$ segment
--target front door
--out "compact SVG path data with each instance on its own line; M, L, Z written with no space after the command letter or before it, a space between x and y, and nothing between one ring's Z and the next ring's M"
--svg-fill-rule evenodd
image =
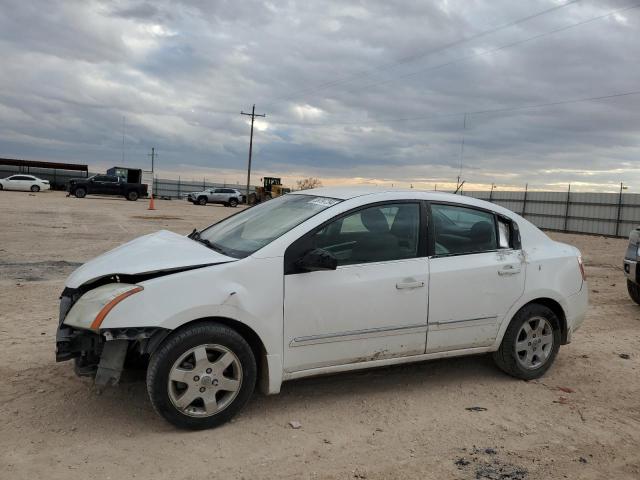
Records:
M104 193L111 195L116 195L120 193L120 182L118 176L105 176L103 184Z
M308 234L290 246L285 257L284 337L285 369L290 372L326 366L345 364L424 353L426 340L429 266L426 252L425 235L421 233L421 205L418 201L378 204L345 214ZM332 253L338 260L337 270L301 272L295 269L295 260L310 249L322 248Z
M523 293L525 277L523 258L512 224L488 211L458 206L432 204L433 227L435 238L435 254L430 260L430 302L427 353L468 348L489 346L493 344L500 326L510 308Z
M22 181L20 179L23 177L19 176L12 176L8 178L7 177L5 184L5 188L8 190L20 190L21 188Z

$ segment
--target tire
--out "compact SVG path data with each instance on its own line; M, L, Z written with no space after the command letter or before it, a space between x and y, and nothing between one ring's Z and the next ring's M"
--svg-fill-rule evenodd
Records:
M197 204L203 206L207 204L207 198L203 196L197 198Z
M84 198L86 195L86 190L83 188L77 188L74 193L74 195L78 198Z
M0 191L4 190L3 189L3 186L0 182Z
M139 195L137 191L133 190L131 191L129 191L126 195L127 200L132 201L137 201L139 197Z
M30 190L32 190L30 191L35 193L40 191L40 187L37 185L32 185L30 189Z
M630 280L627 280L627 287L630 298L637 304L640 305L640 285L639 285L635 283Z
M513 318L506 331L499 349L493 354L494 360L499 368L508 374L519 379L528 380L539 378L550 368L558 353L561 341L560 322L554 312L544 305L536 304L530 304L523 307ZM525 324L529 325L529 333ZM520 346L523 350L517 351Z
M247 402L254 391L257 375L256 361L252 350L243 337L229 327L214 323L200 323L186 328L171 335L163 342L150 359L146 380L149 397L156 412L172 424L180 428L196 430L216 427L230 420ZM230 362L226 367L218 362L224 359ZM185 383L174 378L185 378ZM199 353L198 360L194 353ZM228 386L228 391L222 385ZM202 352L206 352L206 359Z
M234 198L231 198L228 203L228 206L236 208L238 204L238 200Z

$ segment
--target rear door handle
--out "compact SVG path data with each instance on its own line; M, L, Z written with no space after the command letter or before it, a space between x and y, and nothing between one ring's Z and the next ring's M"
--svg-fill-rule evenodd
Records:
M510 264L503 266L498 272L499 275L503 276L514 275L520 273L521 269L519 266L518 266Z
M416 281L412 282L402 282L396 283L396 288L399 289L412 289L424 287L425 283L426 282L420 281Z

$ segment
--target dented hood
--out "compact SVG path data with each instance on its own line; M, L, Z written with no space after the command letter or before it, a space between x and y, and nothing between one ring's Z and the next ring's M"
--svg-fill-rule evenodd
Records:
M165 230L137 238L97 257L82 265L69 276L66 282L66 287L76 288L88 282L107 276L116 274L129 275L150 273L220 263L224 263L237 260L210 249L204 245L181 235Z

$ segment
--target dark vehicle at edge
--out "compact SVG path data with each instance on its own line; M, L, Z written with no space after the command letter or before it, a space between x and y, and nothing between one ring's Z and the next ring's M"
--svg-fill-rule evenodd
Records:
M630 232L628 248L625 254L623 265L625 275L627 278L627 286L629 295L636 303L640 305L640 270L637 268L640 257L640 227L637 227Z
M122 196L131 201L135 201L139 198L148 196L147 184L137 183L131 183L124 181L121 177L112 175L95 175L88 178L71 179L69 182L68 193L78 198L83 198L87 195L107 195Z

